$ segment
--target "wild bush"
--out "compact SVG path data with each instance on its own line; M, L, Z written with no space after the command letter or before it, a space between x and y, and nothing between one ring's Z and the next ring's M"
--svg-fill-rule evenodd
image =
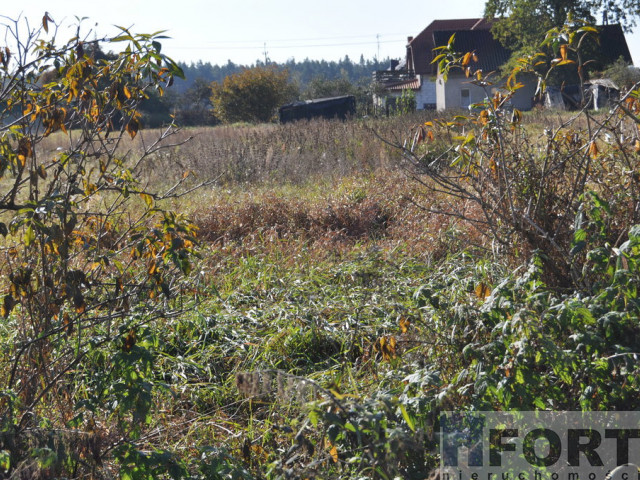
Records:
M596 115L588 109L590 99L584 98L583 108L556 128L548 128L538 136L532 135L522 121L523 113L509 106L509 101L522 85L517 76L525 73L537 75L541 94L554 67L575 66L581 80L585 60L579 54L584 39L598 32L590 26L568 26L550 31L545 42L554 48L558 56L552 62L552 70L538 73L538 55L520 59L520 64L500 88L480 71L473 71L474 53L457 54L454 49L454 36L435 59L444 75L451 68L461 68L475 85L485 90L487 100L474 106L473 114L427 122L415 128L409 142L402 147L411 174L430 191L447 193L458 200L458 206L451 209L448 214L468 220L501 248L527 255L540 249L547 279L556 286L589 288L579 274L572 244L575 220L588 193L592 191L608 200L615 213L603 234L611 245L619 245L628 229L638 221L639 183L635 171L640 142L637 129L638 85L624 94L610 111ZM470 203L477 207L472 215L465 210ZM443 150L446 141L450 145Z
M123 27L112 39L96 40L78 24L75 37L61 42L59 27L47 13L34 29L20 19L3 25L7 44L0 52L0 154L2 260L2 342L0 406L0 452L3 474L13 478L38 478L119 475L125 478L166 474L178 476L184 469L167 450L143 448L145 430L153 420L154 393L165 388L154 375L154 363L158 340L149 324L175 315L181 308L175 297L186 285L195 252L195 229L184 216L162 208L162 200L179 195L180 185L165 195L138 181L142 161L160 149L159 141L171 137L171 127L157 139L145 139L143 151L137 157L125 154L129 138L142 137L139 105L152 91L161 93L182 70L161 52L162 32L135 35ZM101 41L112 47L123 46L122 52L101 59L91 55ZM42 148L54 135L59 144L53 149Z

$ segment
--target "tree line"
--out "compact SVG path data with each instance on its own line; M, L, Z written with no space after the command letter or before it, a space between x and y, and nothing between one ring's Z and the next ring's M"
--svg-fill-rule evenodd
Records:
M346 56L338 61L313 60L307 59L300 62L292 59L280 64L269 61L257 61L252 65L239 65L229 60L225 65L214 65L200 61L192 64L178 63L186 75L184 80L177 80L166 96L152 95L142 105L143 123L152 128L174 120L185 126L244 121L251 122L272 120L278 105L291 101L342 95L355 95L360 114L368 114L372 109L372 96L376 86L371 80L372 72L388 68L390 60L365 59L362 55L357 62ZM517 63L519 58L540 50L547 31L567 21L574 24L620 23L627 32L631 31L640 13L640 4L635 0L488 0L485 4L484 17L494 19L493 36L512 52L512 58L503 68L509 72ZM637 70L630 71L626 65L618 63L606 74L623 85L632 82L639 75ZM575 83L574 78L555 78L558 84L564 82ZM552 48L547 46L548 59L555 58Z
M218 99L226 84L227 104L235 103L229 96L231 89L228 82L241 82L245 88L252 84L256 89L242 98L240 103L250 103L250 95L259 95L263 102L266 95L276 104L292 101L343 95L355 95L363 114L371 101L371 80L373 71L388 68L390 60L365 59L362 55L357 62L346 56L338 61L315 60L307 59L299 61L291 59L284 63L258 61L251 65L240 65L229 60L224 66L201 61L189 64L178 62L185 75L185 79L177 79L164 96L151 95L142 106L144 124L149 127L155 127L171 121L173 115L178 123L185 126L212 125L225 121L268 121L273 115L272 109L268 115L258 112L236 112L224 113L224 106L213 106L212 99L218 92ZM267 95L263 88L272 86ZM256 104L257 98L251 104Z

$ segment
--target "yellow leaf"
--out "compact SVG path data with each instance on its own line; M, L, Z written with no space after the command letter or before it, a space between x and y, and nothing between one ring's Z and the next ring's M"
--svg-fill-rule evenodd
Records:
M330 449L329 453L334 463L337 463L339 459L337 449L335 445L331 445L331 449Z
M410 320L403 316L403 317L400 318L399 323L400 329L402 333L406 333L411 324Z
M463 67L467 67L472 57L472 53L470 52L469 52L465 54L462 61L462 65Z
M84 192L87 196L91 195L97 191L97 185L87 181L84 181L84 188L85 186Z
M565 61L567 60L568 46L569 45L564 44L560 46L560 55L562 60Z
M336 390L334 389L329 389L329 390L336 400L342 400L347 397Z
M122 346L122 350L126 353L130 352L135 345L137 341L137 337L135 329L131 329L127 336L125 338Z
M481 111L479 116L479 120L482 125L487 125L489 122L489 111L486 109L485 109Z
M490 296L491 294L491 290L485 283L481 282L476 286L475 291L476 296L480 299L483 300Z
M138 132L140 126L137 120L136 119L132 119L127 123L126 130L129 134L132 140L133 139L134 139Z
M396 344L397 346L396 338L392 336L385 336L379 338L377 342L377 349L382 355L383 360L388 361L392 359L396 358Z
M516 109L514 109L512 113L512 122L515 123L520 123L522 119L522 113L520 110Z
M125 85L123 89L125 95L127 99L130 99L132 95L128 87Z
M599 151L597 145L598 144L594 141L592 141L589 146L589 155L594 159L598 157Z
M153 206L154 201L152 196L148 194L144 193L140 193L140 196L143 200L147 206L148 208L152 208Z

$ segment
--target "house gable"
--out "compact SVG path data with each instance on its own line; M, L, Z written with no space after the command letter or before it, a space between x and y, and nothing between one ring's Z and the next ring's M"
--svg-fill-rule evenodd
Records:
M412 71L419 75L435 75L437 72L437 67L431 63L434 57L433 49L437 46L434 41L434 33L442 31L452 32L455 31L482 30L489 31L491 27L491 22L483 18L473 18L469 19L435 20L421 32L416 36L410 39L407 46L406 64L408 70Z
M602 68L609 64L615 62L618 58L622 57L627 64L632 64L632 59L624 33L620 24L611 24L598 27L599 33L599 49L601 54L599 60L602 64L598 66Z
M499 41L495 40L489 30L464 30L460 31L440 31L433 33L435 47L446 46L451 36L455 34L455 39L453 45L455 50L462 53L471 52L475 52L479 60L472 66L473 70L481 69L485 74L497 70L509 60L511 54Z

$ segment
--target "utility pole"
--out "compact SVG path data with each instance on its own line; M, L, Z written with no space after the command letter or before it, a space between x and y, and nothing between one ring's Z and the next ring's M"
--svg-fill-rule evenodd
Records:
M376 34L377 44L377 55L376 59L378 63L380 60L380 34Z
M264 42L264 59L265 65L267 64L268 60L268 53L266 47L266 42Z

